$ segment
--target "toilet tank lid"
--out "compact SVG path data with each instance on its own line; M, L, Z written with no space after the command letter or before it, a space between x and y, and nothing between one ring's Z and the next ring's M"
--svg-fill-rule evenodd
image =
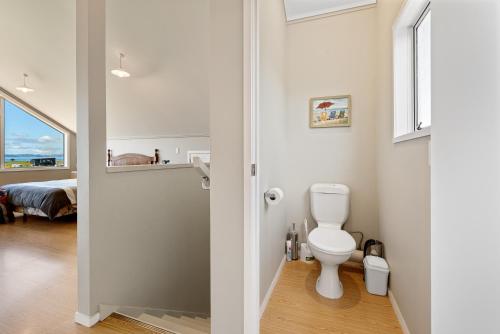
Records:
M338 184L317 183L319 184L313 184L309 190L313 193L317 193L336 194L349 194L350 190L349 189L346 185Z

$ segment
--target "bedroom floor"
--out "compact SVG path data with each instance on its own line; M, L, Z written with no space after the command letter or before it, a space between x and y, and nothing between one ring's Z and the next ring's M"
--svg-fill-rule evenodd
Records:
M133 325L112 320L101 323L91 329L76 325L73 321L77 301L76 290L77 279L76 260L76 223L75 218L68 218L54 222L39 218L29 218L27 223L23 223L19 217L14 224L0 224L0 334L61 334L84 333L108 334L127 333L152 333L138 328L132 328Z

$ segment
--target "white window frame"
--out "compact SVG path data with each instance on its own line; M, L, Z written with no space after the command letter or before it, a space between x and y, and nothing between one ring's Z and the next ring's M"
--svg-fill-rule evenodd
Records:
M52 170L64 170L69 169L70 154L69 153L69 131L43 115L32 107L21 102L5 93L0 90L0 172L20 172L29 171ZM42 122L63 134L64 138L64 166L46 167L15 168L5 168L5 114L4 110L5 104L5 100L15 105L25 112Z
M430 9L430 0L407 0L393 26L393 47L394 95L394 127L393 142L396 143L431 135L431 126L417 130L415 92L416 87L415 68L415 27L424 14Z

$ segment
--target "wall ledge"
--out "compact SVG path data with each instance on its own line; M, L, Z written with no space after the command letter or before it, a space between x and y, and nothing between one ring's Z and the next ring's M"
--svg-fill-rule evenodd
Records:
M70 171L71 168L69 167L36 167L34 168L8 168L0 169L0 173L8 173L27 172L37 172L58 171Z

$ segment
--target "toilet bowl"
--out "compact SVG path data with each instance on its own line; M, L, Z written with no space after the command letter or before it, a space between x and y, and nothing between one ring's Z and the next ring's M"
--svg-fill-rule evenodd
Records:
M321 263L321 272L316 285L316 291L321 295L327 298L337 299L343 296L343 288L338 273L338 266L349 259L356 247L356 243L352 236L341 228L348 218L349 208L349 200L350 192L348 186L337 184L315 184L310 188L311 202L311 211L313 218L318 222L318 227L311 232L308 237L308 243L312 253L317 260Z
M323 227L314 229L310 234L308 238L308 243L313 255L321 264L321 273L316 285L316 291L321 295L327 298L337 299L343 296L343 287L338 275L338 266L348 260L355 249L356 245L355 241L350 234L342 230L337 230Z

